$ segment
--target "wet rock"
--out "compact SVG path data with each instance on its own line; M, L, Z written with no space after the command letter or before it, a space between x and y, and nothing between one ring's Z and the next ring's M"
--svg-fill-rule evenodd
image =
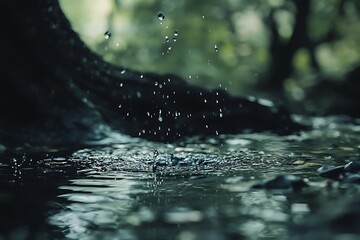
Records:
M307 184L302 178L292 175L280 175L276 177L263 183L254 185L253 188L258 189L280 190L288 190L297 191L302 189L302 188L307 186Z
M340 166L326 165L321 167L317 170L320 174L320 176L327 178L329 178L335 180L340 180L344 178L345 173L344 166Z
M344 166L344 170L347 172L352 172L356 173L360 172L360 163L358 162L354 162L352 161L350 162Z
M360 174L351 174L349 175L350 174L346 175L346 176L343 181L343 183L349 183L360 184Z

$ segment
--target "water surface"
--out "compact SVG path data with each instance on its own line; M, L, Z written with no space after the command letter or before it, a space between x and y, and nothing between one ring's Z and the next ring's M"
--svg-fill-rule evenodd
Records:
M3 154L0 169L0 207L1 211L0 226L0 239L208 239L358 239L360 232L360 192L357 183L350 184L320 177L317 169L323 165L342 165L351 161L360 163L360 127L358 121L345 118L310 118L300 120L314 126L312 130L288 136L279 136L268 133L255 133L209 137L194 137L172 144L163 144L134 139L127 142L111 141L105 144L74 151L50 151L43 153L28 153L23 150ZM299 176L307 182L308 186L299 191L252 189L253 185L266 181L281 174Z

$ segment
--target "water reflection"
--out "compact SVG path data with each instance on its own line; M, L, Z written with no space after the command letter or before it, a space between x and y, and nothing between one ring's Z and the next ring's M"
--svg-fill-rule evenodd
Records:
M98 174L91 173L84 178L71 180L68 185L62 186L60 188L69 192L58 196L60 198L64 198L68 204L64 205L62 210L49 218L49 223L55 225L64 230L65 237L71 239L96 239L100 238L104 239L104 230L105 232L105 239L133 239L132 234L129 230L123 229L122 226L126 225L128 212L129 213L134 201L134 195L140 191L135 186L139 184L136 180L134 174L128 176L124 173L110 173L106 174L96 173Z

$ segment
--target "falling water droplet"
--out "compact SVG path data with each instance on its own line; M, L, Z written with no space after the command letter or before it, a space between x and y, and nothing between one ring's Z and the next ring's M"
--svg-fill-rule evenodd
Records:
M176 29L174 32L174 37L177 37L178 35L178 31Z
M218 47L216 43L214 46L215 51L218 52Z
M123 70L122 69L120 73L123 74L127 71L124 69Z
M120 83L120 87L123 87L123 83Z
M140 75L141 80L144 76L145 75Z
M159 112L158 121L161 122L163 121L163 119L161 115L161 110L159 110Z
M165 41L168 42L169 42L169 37L167 36L165 36Z
M159 20L162 20L160 21L164 20L165 16L160 12L157 16Z
M106 31L104 34L104 38L107 39L109 39L111 37L112 33L110 31Z

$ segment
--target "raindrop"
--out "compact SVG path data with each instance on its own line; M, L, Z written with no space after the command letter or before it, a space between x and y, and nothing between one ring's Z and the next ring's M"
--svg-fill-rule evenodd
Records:
M173 41L176 42L177 41L176 37L173 37Z
M204 103L207 103L207 99L204 99Z
M123 70L122 69L120 73L123 74L127 71L124 69Z
M178 31L176 29L174 32L174 37L177 37L178 35Z
M168 51L171 51L172 49L171 45L169 48L168 46Z
M120 103L118 107L119 108L121 108L122 107Z
M161 13L160 13L156 16L158 16L158 19L162 21L163 19L164 21L165 16Z
M217 53L218 51L218 47L216 43L214 47L214 48Z
M163 121L163 119L161 115L161 110L159 110L159 114L158 121L161 122Z
M120 83L120 87L123 87L123 83Z
M205 19L205 16L203 14L202 18Z
M138 91L136 94L138 98L141 98L141 92Z
M109 39L111 37L112 33L110 31L106 31L104 34L104 38L107 39Z
M168 42L169 42L169 37L167 36L165 36L165 41Z
M144 76L145 75L140 75L141 80Z

